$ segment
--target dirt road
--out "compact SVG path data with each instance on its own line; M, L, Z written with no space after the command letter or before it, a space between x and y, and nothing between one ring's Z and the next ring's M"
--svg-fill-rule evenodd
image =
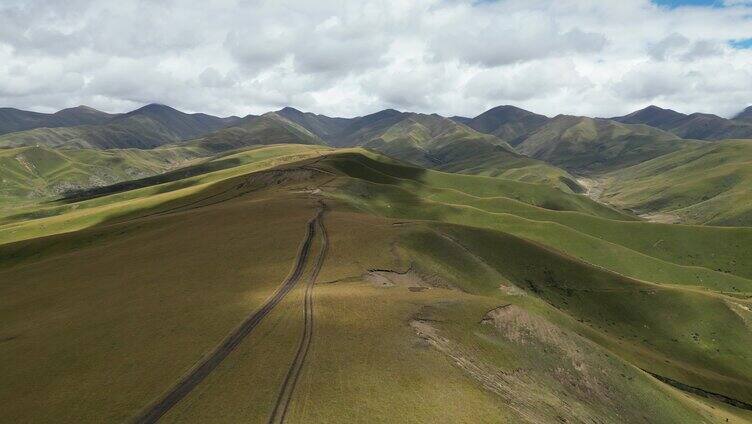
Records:
M313 310L313 291L314 285L324 260L328 246L328 238L322 220L318 219L317 221L322 239L321 249L317 258L306 285L304 305L304 327L302 336L294 359L289 369L280 391L273 410L269 419L270 424L284 423L286 417L291 399L292 399L299 376L304 364L313 336L314 319Z
M320 222L324 210L319 210L316 216L308 222L306 234L301 246L292 272L272 296L257 310L253 313L239 326L216 348L205 359L199 363L174 386L156 402L145 409L134 421L139 424L152 423L156 422L207 377L253 330L297 284L303 274L305 266L317 228L324 228ZM317 265L323 261L323 249L317 260ZM310 301L306 293L306 302ZM307 314L305 321L309 321ZM318 266L314 272L318 272Z

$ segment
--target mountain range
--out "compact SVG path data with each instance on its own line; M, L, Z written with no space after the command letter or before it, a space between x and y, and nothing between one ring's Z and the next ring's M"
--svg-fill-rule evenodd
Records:
M9 108L0 109L0 146L11 147L42 145L53 147L125 148L151 148L184 140L197 138L227 128L236 127L251 131L255 116L223 118L200 113L188 114L164 105L151 104L130 112L119 114L109 114L84 106L66 109L52 114L46 114ZM490 135L514 147L522 144L536 133L561 132L563 122L573 123L575 119L581 120L583 126L592 126L595 121L601 127L615 127L614 122L625 124L642 124L675 134L678 138L708 140L752 137L752 105L732 119L701 113L685 114L653 106L619 117L591 121L586 117L569 117L562 115L551 118L512 106L506 105L492 108L473 118L455 116L447 119L435 114L431 115L443 121L451 121L480 133ZM377 138L391 127L418 114L388 109L361 117L349 118L330 117L286 107L273 113L298 126L331 146L342 147L363 145ZM541 141L532 141L527 144L539 145ZM664 134L656 134L657 138L666 138ZM443 122L444 127L451 127L451 123ZM622 133L628 127L620 127ZM261 120L258 125L267 125Z
M684 114L668 109L663 109L656 106L650 106L643 109L624 116L611 118L616 121L631 124L645 124L671 132L682 138L710 140L752 138L752 123L748 120L752 114L752 107L749 107L732 119L726 119L712 114L700 113Z
M4 168L0 176L7 183L0 197L28 198L53 196L126 180L131 176L147 176L177 167L193 164L214 156L263 145L280 144L301 144L342 148L363 147L414 165L442 171L487 176L548 185L570 193L587 193L594 177L600 182L617 180L606 176L674 153L683 158L682 152L721 142L716 138L752 138L751 106L732 119L697 113L688 115L653 106L623 116L608 119L561 115L551 118L508 105L494 107L473 118L404 112L388 109L356 118L340 118L305 112L289 107L259 115L223 118L199 113L189 114L164 105L151 104L127 113L109 114L83 106L46 114L9 109L0 110L0 128L7 133L0 135L0 147L5 147L3 157L25 165ZM673 205L666 199L641 200L653 189L646 187L643 195L638 183L631 188L639 193L632 196L609 195L600 200L645 214L659 211L656 205ZM699 212L678 215L691 222L751 223L744 210L721 221L711 218L703 199L711 194L695 196ZM81 148L94 164L117 160L121 164L114 168L83 166L75 158ZM28 173L37 175L35 187L28 186ZM142 149L138 160L127 149Z
M123 148L152 148L169 143L196 137L219 129L238 121L237 117L221 118L200 113L187 114L163 105L151 104L124 114L110 115L85 107L64 110L54 114L48 115L17 111L0 113L4 129L17 128L25 126L30 128L0 135L0 146L8 147L37 146L72 148L96 148L100 149ZM14 125L9 123L19 115L22 119L23 125Z

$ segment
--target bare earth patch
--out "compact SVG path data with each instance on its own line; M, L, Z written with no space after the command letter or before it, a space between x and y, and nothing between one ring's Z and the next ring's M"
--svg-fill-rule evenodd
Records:
M655 212L657 213L640 214L639 216L644 219L651 222L671 224L674 224L682 222L682 218L675 214L664 212Z
M428 288L432 286L429 282L424 279L418 272L411 268L404 272L389 270L371 270L363 276L364 280L370 282L378 287L390 287L399 286L408 287L412 289L415 287Z
M584 194L592 199L596 201L600 201L601 196L605 188L605 183L602 179L594 178L582 177L578 177L576 180L585 190Z
M432 347L444 354L460 369L487 390L497 395L505 405L518 414L520 421L534 423L563 422L593 422L598 423L643 421L651 414L644 410L641 398L629 398L627 385L646 384L644 373L620 361L583 337L519 306L509 304L490 310L481 321L481 325L493 331L478 333L479 337L488 338L504 352L514 358L514 363L504 364L485 356L479 351L449 338L440 328L442 320L425 318L419 313L410 324L424 345Z

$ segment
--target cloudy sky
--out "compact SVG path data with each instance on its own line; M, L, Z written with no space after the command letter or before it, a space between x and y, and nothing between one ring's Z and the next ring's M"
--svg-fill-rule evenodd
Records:
M494 105L512 104L552 116L560 113L605 116L619 115L653 103L685 112L703 111L729 117L752 102L752 0L616 0L510 0L488 1L431 0L401 1L206 0L198 1L156 0L113 1L3 0L0 4L0 105L48 112L83 103L109 112L121 112L155 101L187 111L201 111L221 115L259 113L289 105L305 110L337 116L357 116L385 108L473 116Z

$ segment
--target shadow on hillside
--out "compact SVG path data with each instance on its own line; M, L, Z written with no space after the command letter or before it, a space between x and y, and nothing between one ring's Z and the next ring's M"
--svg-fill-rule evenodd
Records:
M454 212L450 209L440 207L421 196L421 192L425 193L427 182L425 177L429 170L387 158L373 159L364 155L347 153L330 156L324 164L349 178L339 185L340 195L344 196L345 201L358 208L375 214L397 219L444 220Z
M222 170L240 165L241 161L237 158L228 158L210 162L194 165L157 175L140 179L127 181L107 186L69 192L65 194L63 198L55 200L49 203L56 204L69 204L133 190L156 185L185 179L199 175ZM156 192L157 194L182 188L190 184L186 182L185 184L172 185Z

